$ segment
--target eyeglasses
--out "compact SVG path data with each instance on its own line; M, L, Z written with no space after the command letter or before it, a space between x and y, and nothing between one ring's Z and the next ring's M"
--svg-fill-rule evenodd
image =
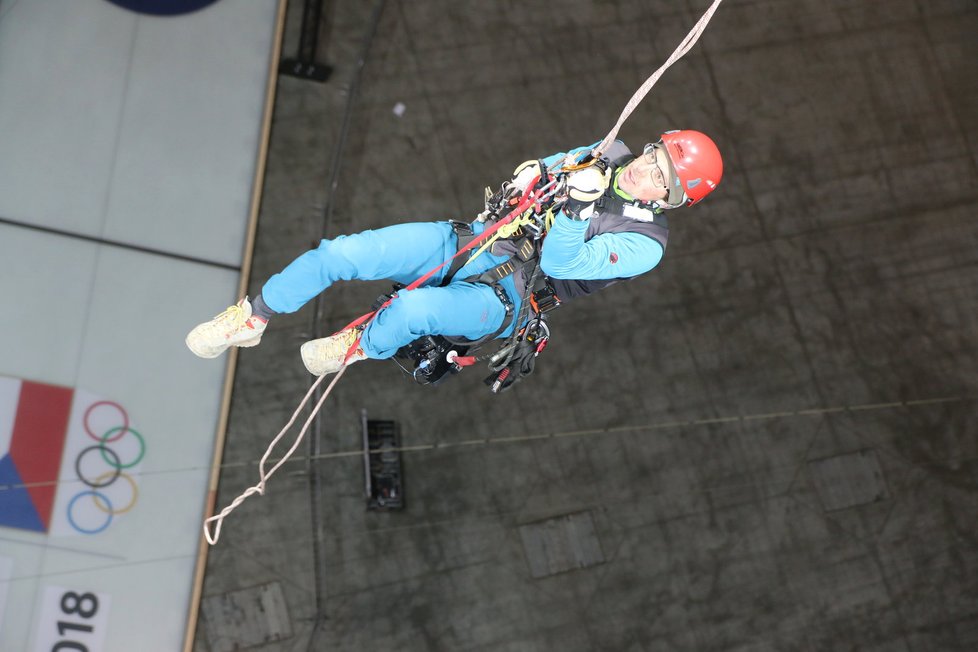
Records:
M657 160L656 152L659 148L658 144L650 143L645 145L642 157L645 163L652 166L650 170L650 177L655 188L664 190L668 189L665 175Z

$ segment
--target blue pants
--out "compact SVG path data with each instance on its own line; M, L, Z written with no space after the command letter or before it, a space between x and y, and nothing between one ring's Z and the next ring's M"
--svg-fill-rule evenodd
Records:
M267 281L262 290L262 297L270 309L283 313L294 312L335 282L341 280L391 280L407 285L457 253L457 239L449 222L401 224L322 241L319 247L302 255ZM441 334L474 340L494 332L501 326L506 314L504 305L489 285L455 281L444 287L438 287L447 272L448 264L423 286L410 292L400 292L391 304L379 313L364 330L360 344L369 358L389 358L401 347L423 336ZM460 279L484 272L506 260L486 252L462 268L453 278ZM502 283L517 312L520 304L512 277L507 277ZM485 225L474 222L473 231L481 234ZM498 337L508 336L514 328L511 323Z

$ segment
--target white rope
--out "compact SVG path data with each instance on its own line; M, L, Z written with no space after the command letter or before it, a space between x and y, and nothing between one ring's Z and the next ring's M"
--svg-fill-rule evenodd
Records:
M203 527L205 537L210 545L214 545L219 538L223 520L228 515L247 498L256 493L264 495L265 485L270 478L293 454L301 442L309 426L319 411L324 402L348 366L344 365L335 376L311 412L292 446L288 451L272 468L269 472L265 473L264 467L267 460L276 445L293 424L313 393L326 376L320 376L310 388L288 422L269 445L259 464L260 481L238 496L218 514L205 520ZM213 521L216 525L212 536L209 525Z
M626 105L614 127L604 139L593 151L594 158L598 158L614 141L622 125L648 93L664 72L668 68L690 50L700 37L722 0L715 0L712 4L690 31L685 38L662 66L652 74L634 94Z

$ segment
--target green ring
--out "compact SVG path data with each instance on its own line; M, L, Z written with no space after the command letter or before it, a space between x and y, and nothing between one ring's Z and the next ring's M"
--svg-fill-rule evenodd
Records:
M141 461L145 453L145 441L138 431L130 427L118 426L110 429L100 438L100 443L104 446L105 442L109 436L113 433L124 429L136 436L140 443L141 451L134 461L125 465L111 462L107 457L105 452L105 448L100 448L100 453L107 464L117 469L125 469L133 467Z

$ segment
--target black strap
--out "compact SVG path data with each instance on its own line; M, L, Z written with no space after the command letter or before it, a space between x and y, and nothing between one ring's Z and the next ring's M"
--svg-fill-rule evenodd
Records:
M478 282L490 284L494 284L522 269L525 265L536 257L536 244L530 237L524 237L515 242L516 252L507 260L481 274L467 278L466 282Z
M595 208L596 212L605 212L619 214L623 213L626 202L623 198L608 192L600 197L595 203Z
M475 237L470 225L464 222L453 220L449 220L450 224L457 237L457 251L459 251L469 244ZM454 258L441 284L443 287L449 285L458 271L464 266L467 261L467 257L459 256Z

